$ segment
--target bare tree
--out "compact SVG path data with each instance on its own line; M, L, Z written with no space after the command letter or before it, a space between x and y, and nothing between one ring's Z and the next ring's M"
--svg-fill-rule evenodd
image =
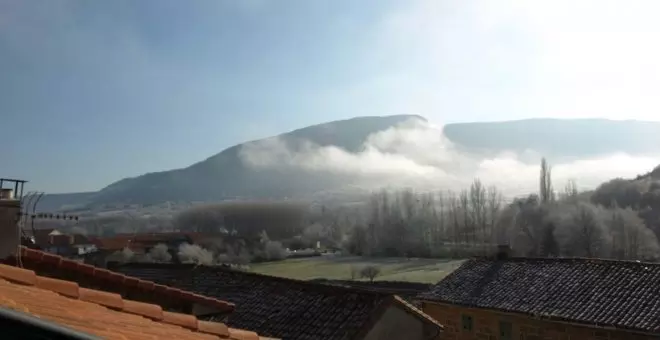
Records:
M355 280L359 275L359 270L355 265L351 265L350 268L350 276L351 280Z
M540 177L540 190L539 194L542 204L550 203L550 202L554 201L554 190L552 185L551 172L551 167L547 163L546 159L542 158L541 164Z
M544 234L544 222L547 212L544 206L540 205L538 196L531 195L524 199L517 199L512 203L512 207L515 211L514 225L518 233L515 238L516 247L524 254L531 256L539 256L542 248Z
M636 212L629 208L625 209L616 207L609 211L605 211L611 239L611 247L610 256L619 259L628 259L632 260L649 259L656 259L660 251L660 247L653 231L646 227L643 220L638 216Z
M434 212L436 223L434 224L436 228L434 234L434 247L437 247L447 235L446 227L447 225L446 221L447 209L446 204L446 199L444 193L440 191L437 198L437 208Z
M475 179L470 188L469 195L469 200L470 220L473 221L473 225L474 241L478 240L483 243L487 237L486 236L486 231L487 227L486 222L487 215L486 200L486 190L479 179ZM479 234L477 238L477 233Z
M449 211L448 218L452 226L452 233L451 237L454 242L461 242L461 228L460 203L458 198L454 192L448 191L447 199L449 207Z
M377 277L380 273L380 268L376 266L372 265L368 265L364 267L363 267L360 272L361 277L366 278L367 278L372 282L374 281L375 277Z
M578 201L578 197L579 193L576 182L575 181L571 179L572 180L568 180L565 186L563 195L562 199L571 203L577 203Z
M563 221L561 229L558 231L562 253L571 256L598 257L606 250L605 226L601 218L598 213L597 207L589 204L581 203L569 210Z
M461 229L461 232L463 236L463 240L466 244L470 244L473 238L473 222L471 218L470 211L470 206L469 195L467 190L462 190L459 195L459 206L463 217Z
M503 197L497 188L492 186L487 189L487 200L486 207L487 205L488 225L489 229L487 237L488 242L492 242L494 237L494 233L499 216L502 209Z

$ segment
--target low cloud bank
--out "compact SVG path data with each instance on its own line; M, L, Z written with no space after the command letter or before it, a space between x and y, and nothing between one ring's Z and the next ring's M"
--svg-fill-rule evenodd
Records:
M319 146L307 141L293 148L286 141L276 137L245 144L238 154L245 165L259 169L295 169L328 174L351 176L358 185L366 189L376 189L382 187L411 187L421 190L431 190L446 189L459 190L466 187L477 177L488 185L496 185L507 197L516 196L537 191L541 155L532 150L521 153L506 151L495 154L485 155L461 150L443 135L441 127L418 120L412 119L399 125L369 136L360 152L352 153L333 146ZM552 172L555 188L561 188L569 180L575 180L581 189L592 189L602 182L618 177L632 177L650 170L660 163L660 156L637 156L624 153L614 153L603 157L553 164Z

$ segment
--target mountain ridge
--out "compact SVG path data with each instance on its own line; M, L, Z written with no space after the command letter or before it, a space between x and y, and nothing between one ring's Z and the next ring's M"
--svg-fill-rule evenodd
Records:
M138 176L121 179L94 193L80 193L45 195L39 209L55 210L65 205L120 203L133 204L152 204L168 201L212 201L237 197L268 198L289 197L349 184L351 179L344 176L324 177L297 170L266 170L253 169L242 163L239 153L243 146L271 139L277 139L293 150L301 148L308 142L321 146L333 146L352 153L361 151L367 138L371 135L412 119L428 122L424 117L417 115L394 115L359 117L311 125L263 139L249 141L231 146L205 159L183 168L146 173ZM461 148L483 152L493 152L505 150L519 151L532 149L551 157L585 157L614 152L646 153L654 151L653 145L660 145L660 123L629 120L624 122L604 119L571 119L533 118L512 121L490 122L456 123L443 126L443 132L450 141ZM84 202L68 202L65 195L72 195L72 200L79 200L82 196Z

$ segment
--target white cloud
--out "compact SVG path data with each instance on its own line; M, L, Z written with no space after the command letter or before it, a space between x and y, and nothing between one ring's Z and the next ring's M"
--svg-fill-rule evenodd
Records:
M421 190L446 189L459 190L465 188L477 177L489 185L497 185L508 197L521 195L536 191L538 183L540 155L530 157L536 154L531 150L524 155L507 152L491 155L479 155L461 151L444 136L438 126L417 121L411 121L374 134L367 138L362 151L353 154L334 146L322 147L306 142L298 148L277 137L246 144L238 154L246 165L259 169L289 168L300 169L321 174L337 174L353 176L366 190L381 187L414 187ZM650 170L660 162L660 157L639 157L618 153L606 157L580 160L553 165L553 179L558 190L569 180L575 180L582 189L592 189L601 183L616 177L631 177Z
M368 98L380 96L381 102L392 103L399 113L414 112L439 119L451 116L477 120L537 117L541 116L564 117L601 117L615 119L660 120L660 97L656 96L660 89L660 48L654 42L660 38L660 22L656 18L660 3L654 0L620 1L596 0L570 1L566 0L538 1L516 0L469 0L461 1L418 0L405 2L384 17L374 29L374 38L368 49L371 59L382 66L386 73L363 84L377 82L381 79L404 78L407 82L386 83L376 90L365 86L362 92ZM369 102L365 99L362 105L368 107Z

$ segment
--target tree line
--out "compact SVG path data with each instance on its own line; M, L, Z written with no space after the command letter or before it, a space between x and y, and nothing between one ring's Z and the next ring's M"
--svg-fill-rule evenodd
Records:
M200 246L226 262L246 263L250 260L281 259L287 248L294 250L315 247L320 244L323 248L367 256L420 257L448 257L461 258L492 253L498 244L509 244L516 255L539 257L572 256L643 260L657 260L660 253L660 167L633 180L614 179L601 185L592 192L579 192L576 182L570 181L560 189L554 188L551 166L543 158L539 171L538 192L507 201L499 189L475 179L469 187L459 191L448 190L424 192L411 189L383 190L372 193L363 204L332 206L288 201L270 202L226 202L194 207L182 212L169 221L131 219L131 224L148 223L144 226L123 225L120 221L93 221L93 227L107 232L107 225L122 224L123 229L139 231L155 228L184 231L222 234L221 238Z
M448 191L420 193L410 189L374 192L365 208L363 220L353 225L346 243L346 249L355 254L372 256L461 257L490 254L497 244L509 244L516 255L539 257L573 256L624 259L656 260L660 252L657 236L649 219L643 217L657 213L656 195L642 194L627 187L623 190L612 189L620 180L604 184L590 195L580 193L575 182L570 180L562 190L557 191L553 186L550 165L543 159L541 163L538 192L506 203L497 187L487 186L477 179L467 188L458 192ZM655 192L660 192L660 185L654 183Z

